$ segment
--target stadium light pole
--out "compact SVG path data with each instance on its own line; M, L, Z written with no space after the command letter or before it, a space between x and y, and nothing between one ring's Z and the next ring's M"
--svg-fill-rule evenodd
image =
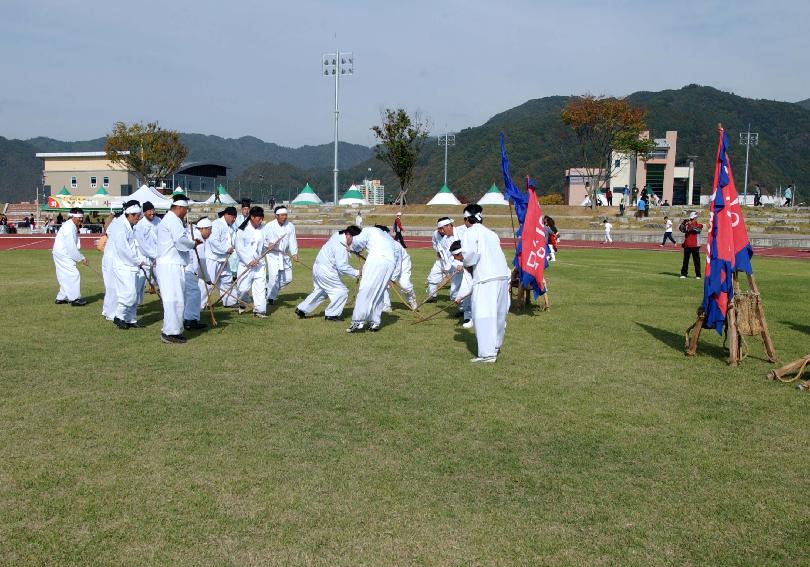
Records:
M448 157L448 148L455 145L455 135L453 134L446 133L443 135L438 137L438 142L439 146L445 148L444 155L444 185L447 185Z
M334 78L335 107L334 112L334 158L333 181L334 204L338 205L338 138L339 116L339 81L341 76L345 77L353 75L353 53L349 52L342 53L338 50L333 53L326 53L322 55L322 76L329 78Z
M740 144L746 146L746 159L745 166L744 189L744 202L747 206L747 188L748 182L749 160L749 154L751 145L758 146L758 133L750 131L750 123L749 123L747 132L742 132L739 134L740 138Z

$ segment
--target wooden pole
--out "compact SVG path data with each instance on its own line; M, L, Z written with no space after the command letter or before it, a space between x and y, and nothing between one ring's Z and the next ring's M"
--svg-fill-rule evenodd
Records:
M685 354L688 356L695 356L697 353L697 349L699 338L705 322L706 317L701 307L699 308L697 314L697 318L695 322L686 332L686 345Z
M761 335L765 348L767 356L770 362L777 362L777 357L776 350L769 333L764 313L764 309L757 285L753 275L747 275L749 285L751 289L758 297L757 306L757 315L760 320L761 330Z

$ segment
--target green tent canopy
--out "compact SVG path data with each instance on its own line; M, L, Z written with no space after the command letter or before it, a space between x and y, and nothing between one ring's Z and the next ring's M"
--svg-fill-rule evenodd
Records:
M58 191L57 195L62 196L66 196L70 195L70 193L64 185L59 192Z
M109 194L102 184L99 188L95 194L96 195L101 196L105 196L109 195Z

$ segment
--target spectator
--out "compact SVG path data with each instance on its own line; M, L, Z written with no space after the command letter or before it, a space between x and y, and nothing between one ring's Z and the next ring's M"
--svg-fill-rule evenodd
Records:
M355 222L354 224L359 227L363 227L363 220L362 216L361 211L358 211L356 217Z
M556 252L558 248L559 237L558 236L558 231L554 219L548 216L544 216L543 223L546 226L545 230L549 253L549 261L553 262L556 261Z
M662 204L660 205L663 207L669 207L671 206L668 201L669 200L664 200Z
M607 220L609 219L604 219L603 223L605 232L603 244L612 243L613 241L611 236L612 224Z
M609 187L606 192L607 204L609 206L613 206L613 193Z
M671 220L668 216L664 216L665 225L665 229L663 237L662 242L659 246L663 248L667 241L667 240L671 241L673 245L677 244L672 235L673 229L673 224Z
M758 182L755 186L754 195L754 207L759 206L761 205L761 201L762 191L760 186Z
M632 199L631 203L632 205L636 205L637 204L639 191L636 185L632 189Z
M399 242L403 248L407 248L403 236L403 228L401 218L402 212L397 212L394 225L395 235L395 240Z
M784 193L784 200L785 198L784 206L789 208L792 204L793 196L792 185L788 185Z
M623 199L621 203L620 201L619 210L619 216L624 216L626 208L624 202L624 200Z
M61 212L57 214L56 221L56 222L58 226L59 226L64 223L64 217L63 217Z
M637 216L641 218L645 217L646 216L647 204L646 200L642 199L641 198L638 202L637 211Z
M698 212L691 212L688 220L684 219L679 226L679 230L684 233L683 250L684 248L683 260L680 278L685 279L688 274L688 266L690 255L693 261L696 280L701 278L699 246L699 235L703 227L697 220Z

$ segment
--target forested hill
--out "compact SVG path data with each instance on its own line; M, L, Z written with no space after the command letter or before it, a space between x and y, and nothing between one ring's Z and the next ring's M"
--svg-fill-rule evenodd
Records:
M716 148L716 128L718 121L726 126L731 142L731 157L737 179L742 188L745 148L739 144L739 133L751 125L751 130L759 133L759 145L751 149L749 184L758 182L768 189L792 183L804 186L810 178L810 100L796 103L747 98L706 86L690 85L680 89L630 94L628 99L648 110L648 123L654 137L662 137L666 130L678 130L677 158L684 161L688 155L697 156L697 177L705 189L710 185ZM501 186L499 134L505 132L513 177L518 181L528 174L535 178L540 193L558 192L562 190L565 168L578 165L572 147L564 142L564 128L558 116L569 97L555 96L531 100L494 116L482 125L457 132L456 145L449 150L449 185L462 200L476 200L494 182ZM279 197L295 192L308 181L323 198L331 197L332 145L328 144L289 148L248 136L233 139L197 134L182 134L183 140L190 149L189 159L218 161L231 166L233 181L242 183L243 192L273 190ZM40 182L41 164L33 155L38 151L89 151L103 148L103 138L78 142L62 142L44 137L25 141L0 139L0 201L31 198L35 186ZM382 179L391 198L396 194L397 182L388 168L373 157L373 150L363 146L341 143L341 189L366 177L371 167L373 177ZM443 152L433 137L428 141L415 173L413 187L409 195L412 202L424 202L438 190L443 180Z
M759 133L759 145L751 149L749 185L759 182L767 189L790 183L810 183L810 110L795 103L746 98L705 86L690 85L680 89L657 92L636 92L627 98L648 110L648 122L653 136L662 138L666 130L678 130L677 159L685 161L687 156L696 156L697 180L705 188L710 187L717 142L717 123L723 123L731 140L731 158L740 189L743 185L745 147L739 144L739 133L746 130L750 121L752 131ZM513 178L523 186L523 178L529 174L536 182L540 193L560 192L563 186L565 168L577 165L574 149L566 144L560 113L569 97L555 96L532 100L494 116L482 125L457 132L455 147L449 148L449 186L461 200L477 200L493 182L503 186L500 168L499 133L505 133ZM442 186L444 155L435 138L431 138L418 165L409 197L414 202L425 202ZM299 187L308 180L323 198L331 195L331 177L329 171L301 171L296 173L286 169L280 177L273 176L273 165L255 166L244 173L243 180L249 185L255 181L258 167L268 183L272 179L275 187L283 187L283 183L294 183ZM374 158L341 173L341 187L363 179L369 166L385 182L388 195L395 196L397 183L390 170Z

